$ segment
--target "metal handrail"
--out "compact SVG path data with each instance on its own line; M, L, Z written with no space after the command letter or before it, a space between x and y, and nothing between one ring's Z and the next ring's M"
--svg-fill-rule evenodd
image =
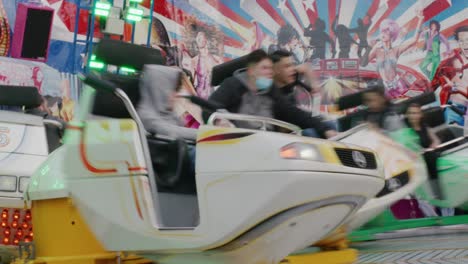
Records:
M301 128L295 125L286 122L271 118L265 117L254 116L242 114L238 114L218 112L214 112L208 119L207 124L214 126L214 121L218 119L222 119L239 121L243 121L258 122L262 123L262 126L260 130L266 130L267 124L274 125L280 127L285 128L291 131L296 134L301 134Z
M64 128L62 124L62 123L59 122L59 121L47 119L45 119L44 118L43 123L46 124L52 125L60 129L61 130L65 129Z

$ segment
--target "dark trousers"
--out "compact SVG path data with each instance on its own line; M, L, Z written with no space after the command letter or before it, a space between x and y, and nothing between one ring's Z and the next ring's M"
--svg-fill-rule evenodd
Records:
M429 182L433 192L437 199L442 199L443 196L440 184L439 183L437 168L437 160L440 155L441 154L436 151L432 151L428 152L425 152L423 156L428 170L429 176Z

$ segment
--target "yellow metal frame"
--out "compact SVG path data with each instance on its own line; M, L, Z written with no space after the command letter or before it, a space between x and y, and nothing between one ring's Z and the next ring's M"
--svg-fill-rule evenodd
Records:
M326 251L321 251L316 253L304 254L290 256L281 262L283 264L310 264L314 263L321 264L351 264L355 263L358 259L358 251L354 249L344 249L346 250Z
M27 261L24 259L17 259L12 263L17 264L76 264L114 264L119 262L126 264L149 264L154 262L135 256L124 256L117 252L112 252L106 251L99 241L97 241L92 232L82 218L77 209L69 198L54 199L33 201L32 206L34 233L35 259Z
M26 260L27 255L12 262L14 264L113 264L119 263L126 264L149 264L154 262L134 255L124 256L118 252L112 252L106 251L99 241L97 241L92 232L84 221L70 198L60 198L58 199L33 201L32 208L34 232L35 259L31 260ZM346 240L336 239L332 239L327 241L320 246L330 249L342 249L340 250L324 250L316 252L301 253L290 256L281 262L283 263L296 264L308 264L312 263L331 264L350 264L357 261L358 255L356 250L347 248Z

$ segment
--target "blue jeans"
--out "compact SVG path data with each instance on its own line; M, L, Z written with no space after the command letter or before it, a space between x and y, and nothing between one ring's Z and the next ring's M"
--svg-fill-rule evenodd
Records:
M22 112L22 107L14 106L10 106L0 105L0 110L11 111L18 112Z
M195 175L196 158L196 146L194 145L188 145L188 155L190 160L191 168L191 173L192 171Z
M309 128L302 130L302 135L306 137L321 138L321 137L317 131L313 128ZM330 120L323 122L332 130L337 130L337 122L334 120Z
M319 138L320 138L320 136L316 130L312 128L310 128L302 130L302 136L308 137Z
M446 122L446 123L450 124L451 123L455 123L459 125L464 126L464 116L460 116L460 115L449 108L447 108L445 112ZM459 109L463 112L466 113L467 108L466 106L461 104L453 103L453 107L454 106Z

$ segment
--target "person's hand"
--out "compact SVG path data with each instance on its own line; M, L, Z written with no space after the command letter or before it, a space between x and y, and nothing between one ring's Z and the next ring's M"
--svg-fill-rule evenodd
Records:
M338 132L334 130L329 130L325 132L326 139L327 138L331 138L339 134L338 133Z
M301 64L296 66L296 72L300 74L305 74L308 70L309 66L305 63Z

